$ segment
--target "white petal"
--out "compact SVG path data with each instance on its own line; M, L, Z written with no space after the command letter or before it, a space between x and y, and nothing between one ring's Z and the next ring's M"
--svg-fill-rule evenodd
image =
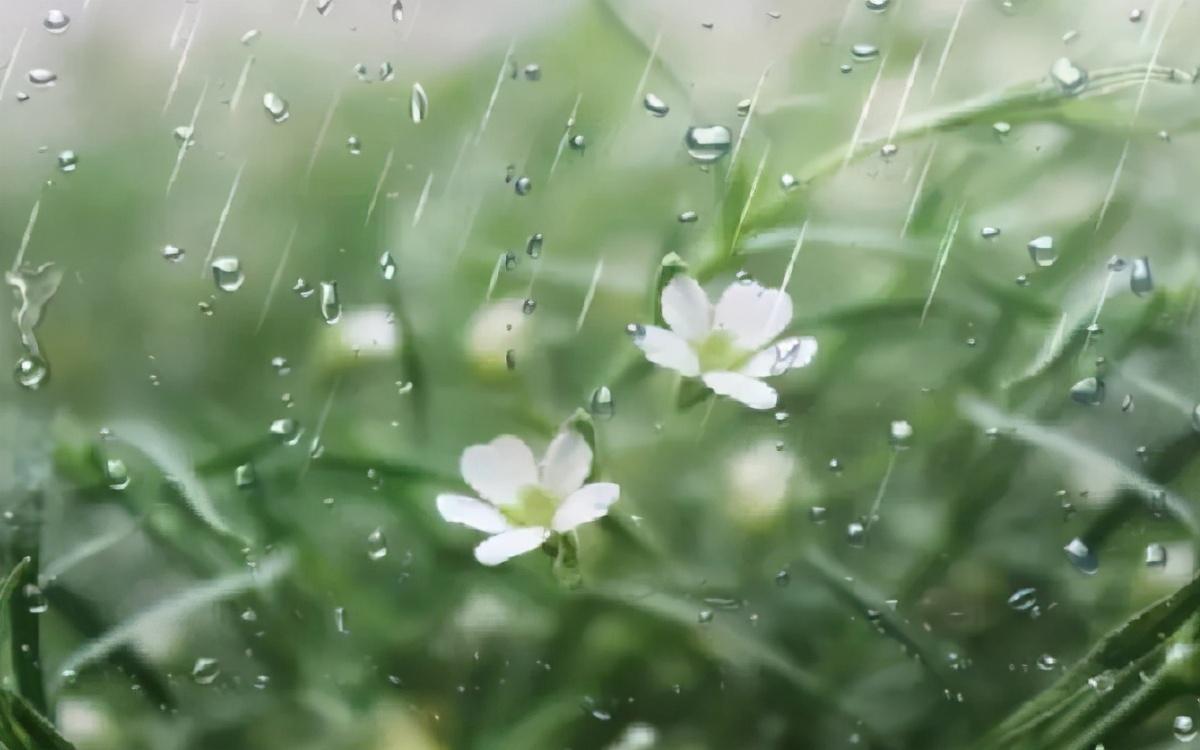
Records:
M788 369L798 369L810 364L818 349L817 340L812 337L791 337L782 339L758 352L739 370L742 374L754 377L765 377L782 374Z
M771 409L777 404L777 393L773 388L762 381L736 372L718 372L704 373L703 380L708 387L718 394L730 397L754 409Z
M559 532L566 532L584 523L596 520L606 515L610 506L619 498L620 489L616 483L593 483L582 487L569 496L558 508L552 520L552 528Z
M439 513L446 521L463 525L486 533L495 534L508 530L510 526L503 514L493 506L478 499L467 496L446 493L438 495L436 502Z
M735 344L743 349L757 350L776 338L792 320L792 302L789 295L781 290L767 289L756 283L735 282L724 291L715 308L714 329L725 330L733 335Z
M713 312L712 306L698 282L682 273L672 278L664 288L661 295L661 306L663 318L673 331L688 341L702 340L711 331Z
M699 360L687 341L672 331L654 326L644 326L644 334L634 338L634 342L644 351L647 359L653 363L679 372L685 376L693 377L699 374Z
M497 505L511 505L517 501L518 491L523 487L537 484L538 478L536 463L532 451L522 440L510 435L502 435L487 444L471 446L463 452L460 463L460 469L465 481L485 499Z
M541 466L541 485L558 498L564 498L582 486L591 470L593 456L591 448L583 437L576 430L567 428L559 432L549 445Z
M484 565L494 566L514 557L536 549L549 537L550 532L542 527L526 527L509 530L495 535L481 542L475 549L475 558Z

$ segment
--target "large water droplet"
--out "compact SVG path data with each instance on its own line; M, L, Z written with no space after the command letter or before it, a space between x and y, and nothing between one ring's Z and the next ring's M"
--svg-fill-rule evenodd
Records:
M296 420L289 418L281 418L273 421L269 428L269 432L279 440L287 445L295 445L299 440L303 432L302 428Z
M1097 377L1093 376L1082 379L1072 386L1069 393L1072 400L1078 403L1091 406L1101 405L1105 399L1106 391L1104 381Z
M615 412L615 404L612 392L607 386L600 386L594 390L589 401L589 412L597 418L604 419L608 419L614 416Z
M643 103L645 110L650 114L657 118L665 117L669 112L669 106L660 97L653 93L647 93L644 98Z
M514 190L518 196L523 196L527 195L532 191L533 185L531 178L527 176L521 176L514 181Z
M694 126L687 129L685 136L685 143L689 156L695 161L703 164L715 162L729 152L732 142L732 137L729 129L721 125L711 126Z
M852 46L850 52L852 57L858 61L865 61L875 59L879 54L879 50L876 45L868 43L859 43Z
M36 390L48 380L49 374L49 369L45 360L38 355L27 353L18 359L14 372L14 378L19 385L30 390Z
M328 324L336 324L340 319L342 310L336 281L321 281L320 286L320 293L319 302L322 319Z
M1146 547L1144 560L1147 567L1161 568L1166 565L1168 558L1168 554L1165 546L1159 543L1151 543Z
M905 420L895 420L890 423L889 430L889 442L898 449L907 448L911 441L914 431L910 423Z
M1087 73L1082 69L1078 67L1068 58L1063 57L1056 60L1051 66L1050 73L1052 79L1064 93L1071 95L1078 93L1083 89L1087 82Z
M1143 256L1134 259L1132 265L1130 280L1130 287L1132 292L1138 296L1143 296L1153 291L1153 281L1148 257Z
M289 106L287 101L274 92L267 92L263 97L263 106L270 118L277 124L285 122L290 116Z
M1064 550L1073 566L1081 572L1087 575L1092 575L1097 572L1099 564L1097 556L1093 553L1082 539L1076 537L1064 546Z
M1054 241L1052 237L1047 235L1043 235L1030 240L1027 246L1031 258L1036 265L1040 267L1048 267L1053 265L1057 259L1057 252L1054 246Z
M110 489L119 490L124 490L130 485L131 479L126 465L121 459L106 459L104 466L105 481Z
M70 19L62 10L56 9L50 9L42 23L45 30L51 33L58 34L65 32L70 24Z
M215 284L223 292L235 292L243 285L245 278L240 268L240 262L238 258L230 256L223 256L212 260L211 268Z
M393 0L391 6L391 15L393 22L400 23L403 18L403 11L402 0Z
M528 238L526 245L526 252L528 256L535 259L540 257L544 241L544 236L540 233L535 233Z
M78 163L78 158L76 153L72 150L65 150L60 152L57 158L59 170L65 173L72 173L77 169Z
M410 116L413 122L418 124L425 120L427 116L428 104L428 97L421 83L417 82L413 84L410 100Z
M1198 735L1193 718L1186 715L1177 715L1173 721L1172 727L1173 733L1176 739L1181 742L1192 742Z
M40 68L30 69L27 75L30 83L39 86L52 86L57 82L58 78L57 74L49 69Z

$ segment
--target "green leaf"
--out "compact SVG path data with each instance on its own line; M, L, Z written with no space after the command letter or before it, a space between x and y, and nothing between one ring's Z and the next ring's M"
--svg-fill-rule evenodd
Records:
M18 694L5 690L3 696L9 707L12 716L31 741L31 748L38 750L74 750L74 746L61 735L50 721L33 707L28 701Z

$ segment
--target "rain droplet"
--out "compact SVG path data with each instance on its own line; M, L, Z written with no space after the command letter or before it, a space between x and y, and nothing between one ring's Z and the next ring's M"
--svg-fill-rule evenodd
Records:
M1097 377L1092 376L1080 380L1070 388L1069 394L1072 400L1083 405L1094 406L1102 404L1105 398L1106 392L1104 381Z
M168 261L177 262L181 261L185 255L185 250L175 245L167 244L162 248L162 257Z
M286 121L290 116L289 106L286 100L273 92L267 92L263 97L263 106L272 121L278 124Z
M600 386L593 391L589 401L589 412L595 417L601 419L608 419L613 417L615 413L615 405L613 395L608 386Z
M503 255L503 264L506 271L510 271L515 270L518 266L518 257L513 251L506 251Z
M204 657L197 659L193 667L192 674L193 679L197 684L204 685L210 685L217 679L220 674L220 668L219 661L213 658Z
M48 611L48 602L41 588L34 584L30 583L23 587L23 595L27 602L28 611L32 614L42 614Z
M889 428L889 441L895 448L904 448L908 447L914 432L910 423L905 420L897 420L891 422Z
M77 170L78 158L76 153L72 150L65 150L60 152L57 158L59 170L65 173L71 173Z
M719 125L711 126L694 126L687 129L685 136L685 144L689 155L695 162L703 164L711 163L720 159L730 150L732 142L732 135L727 127Z
M296 420L289 418L281 418L273 421L268 429L270 433L286 445L295 445L299 440L304 431Z
M569 146L574 150L581 151L586 148L586 138L581 134L574 134L569 141Z
M1129 18L1130 22L1137 23L1141 21L1143 17L1143 9L1132 9L1129 14Z
M808 512L809 519L812 523L820 525L826 521L827 509L822 506L811 506Z
M250 29L244 33L240 39L241 44L248 46L258 39L261 35L260 29Z
M298 278L293 285L292 289L296 294L302 298L308 298L314 293L314 289L304 278Z
M1130 287L1132 292L1138 296L1143 296L1153 292L1153 281L1151 272L1149 259L1144 256L1133 259L1130 281Z
M1008 599L1008 605L1014 610L1023 612L1032 610L1037 607L1036 590L1033 588L1022 588L1015 591Z
M870 11L881 12L889 8L890 0L866 0L866 6Z
M1173 732L1176 739L1181 742L1192 742L1197 736L1197 731L1192 717L1185 715L1178 715L1174 718L1172 726Z
M1051 77L1063 92L1069 95L1079 93L1087 83L1087 73L1082 69L1078 67L1068 58L1063 57L1056 60L1052 65L1050 71Z
M1088 684L1093 690L1099 694L1105 694L1112 690L1114 683L1114 678L1110 672L1105 671L1088 679Z
M320 286L320 312L323 320L330 325L337 323L340 319L342 310L336 281L321 281Z
M1122 257L1117 255L1113 255L1106 264L1106 268L1110 271L1115 272L1123 271L1128 265L1126 260Z
M795 189L799 184L798 180L792 173L783 173L779 180L780 187L785 191L789 192Z
M215 284L223 292L235 292L243 285L245 278L240 268L240 262L237 257L223 256L212 260L211 268Z
M692 210L688 210L680 213L677 218L679 223L695 223L698 219L698 213Z
M325 17L330 11L334 0L317 0L316 7L317 13Z
M521 176L514 181L514 189L517 195L522 196L528 195L531 191L533 186L531 178L525 176Z
M426 92L420 83L416 81L413 85L410 100L410 116L413 122L419 124L427 118L428 100Z
M123 490L127 488L131 481L128 470L124 462L119 459L106 459L104 467L104 471L106 483L110 489L119 490Z
M1093 575L1098 571L1099 560L1082 539L1076 537L1064 546L1064 550L1073 566L1081 572L1087 575Z
M1159 543L1151 543L1146 547L1145 554L1145 563L1147 567L1160 568L1165 566L1167 562L1168 554L1165 546Z
M1042 654L1037 661L1038 668L1043 671L1052 671L1058 666L1058 660L1054 657L1048 654Z
M895 155L898 151L898 146L895 144L889 143L883 145L880 150L880 154L885 158L889 158Z
M1005 121L998 121L992 124L992 129L995 134L1001 137L1009 135L1012 129L1011 124Z
M697 617L697 621L701 624L707 624L712 622L715 616L713 610L709 609L704 609L699 611Z
M400 23L403 18L403 8L401 0L393 0L391 6L391 15L393 22Z
M522 312L526 315L532 315L536 311L537 303L533 298L526 298L522 305Z
M35 85L46 87L55 85L58 79L57 73L50 70L42 68L31 69L27 74L29 82Z
M365 83L370 83L369 71L367 67L364 63L360 62L355 64L353 69L358 80Z
M384 61L380 66L379 71L379 77L380 81L387 82L394 80L395 74L393 65L389 62Z
M369 533L367 539L367 550L368 558L373 561L377 561L386 557L388 553L387 541L382 529L376 528Z
M346 635L350 633L346 611L344 607L336 607L334 610L334 618L336 630L339 634Z
M542 233L535 233L528 238L526 245L526 253L532 258L536 259L540 257L544 241L544 237Z
M641 325L631 323L626 326L626 332L635 343L639 343L645 338L646 332L645 327Z
M1030 240L1027 246L1031 258L1036 265L1040 267L1048 267L1053 265L1057 259L1057 252L1054 247L1054 242L1052 237L1048 235L1043 235Z
M27 353L18 359L14 372L14 378L19 385L30 390L36 390L48 381L49 371L48 366L44 359L35 354Z
M348 137L346 142L347 148L350 154L356 156L360 155L362 147L360 139L356 136L352 135Z
M246 463L237 466L234 472L235 486L242 489L250 487L255 484L257 477L254 465L250 463Z
M380 256L379 263L383 278L389 281L394 279L397 267L392 255L387 250Z
M526 65L523 71L524 76L527 81L535 82L541 80L541 69L539 65L535 63L531 63Z
M850 52L852 57L857 61L867 61L876 58L879 54L879 50L876 45L868 43L859 43L852 46Z
M980 233L983 238L988 239L994 238L1000 235L1001 231L1000 229L992 226L987 226L982 228Z
M43 23L45 30L54 34L60 34L66 31L70 23L70 19L62 10L56 9L52 9L48 11Z
M669 106L660 97L653 93L647 93L644 98L643 103L645 110L652 116L659 118L665 117L669 112Z
M866 530L864 524L860 521L855 521L848 524L846 535L847 541L851 546L857 547L861 547L865 545Z
M750 110L753 103L751 99L741 99L736 105L735 110L738 117L744 118L749 116Z

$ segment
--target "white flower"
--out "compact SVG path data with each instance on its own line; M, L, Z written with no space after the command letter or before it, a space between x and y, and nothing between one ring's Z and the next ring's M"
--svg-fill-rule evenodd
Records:
M536 549L555 533L565 533L584 523L604 517L619 495L619 485L607 482L583 484L591 471L593 457L591 447L577 431L565 427L552 440L541 463L536 463L531 449L517 437L503 434L486 444L468 447L462 454L460 468L463 478L483 499L448 493L437 496L437 509L446 521L465 525L491 535L475 548L475 557L484 565L497 565L513 557Z
M679 273L664 287L661 297L662 316L670 330L655 326L630 326L634 341L644 352L650 362L675 370L687 377L699 377L715 393L733 398L755 409L771 409L777 404L777 392L761 378L780 375L791 369L807 366L816 354L817 342L813 337L792 337L775 341L791 321L792 303L789 295L782 290L768 289L754 282L736 282L727 287L714 308L698 283L691 278Z

